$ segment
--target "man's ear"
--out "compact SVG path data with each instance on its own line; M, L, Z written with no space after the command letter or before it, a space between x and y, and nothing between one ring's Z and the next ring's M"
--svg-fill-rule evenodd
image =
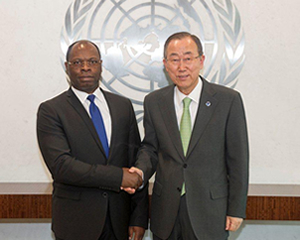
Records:
M164 58L163 61L164 66L166 71L168 72L167 60Z
M68 62L64 62L65 67L65 71L67 75L68 73Z

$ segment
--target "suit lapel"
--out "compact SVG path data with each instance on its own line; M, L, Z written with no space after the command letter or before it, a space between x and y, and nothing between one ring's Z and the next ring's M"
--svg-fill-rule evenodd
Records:
M174 87L172 84L172 87L169 87L164 95L162 95L158 102L160 109L164 122L169 134L171 141L174 145L174 146L182 160L186 159L185 158L183 153L183 149L180 134L178 127L177 119L175 110L174 101Z
M92 121L82 104L70 88L67 93L67 97L69 102L80 117L84 122L85 123L87 128L90 132L92 136L103 153L104 157L105 155L105 153L101 143L98 135Z
M191 138L187 154L187 159L197 144L201 137L215 110L218 103L218 101L214 96L215 92L211 86L206 80L202 79L203 83L202 93L201 93L199 105L197 115L195 121Z

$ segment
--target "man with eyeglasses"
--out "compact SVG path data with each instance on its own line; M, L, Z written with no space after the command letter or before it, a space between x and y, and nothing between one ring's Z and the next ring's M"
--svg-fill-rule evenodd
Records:
M241 224L245 214L248 186L248 141L244 109L240 94L234 90L225 87L210 83L198 74L203 68L205 58L199 38L186 32L179 32L169 37L166 41L164 48L164 66L174 85L153 92L146 96L144 102L144 120L145 136L138 154L137 166L129 171L141 174L146 182L156 172L151 203L151 217L150 222L154 240L168 239L199 240L223 240L228 238L228 231L236 231ZM125 189L133 194L134 189Z
M128 187L135 189L142 185L142 179L138 174L128 172L129 167L134 165L138 148L140 144L140 138L134 112L130 100L103 90L99 88L102 69L102 63L100 51L96 45L89 41L83 40L73 43L68 49L65 66L70 82L70 89L56 97L41 104L38 111L37 128L38 141L44 159L53 179L52 218L52 228L57 240L122 240L130 238L137 240L141 240L147 227L148 217L148 192L147 187L132 196L121 189Z

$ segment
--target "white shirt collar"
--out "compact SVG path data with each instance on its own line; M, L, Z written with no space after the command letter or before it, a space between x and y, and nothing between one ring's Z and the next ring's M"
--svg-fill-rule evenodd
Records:
M200 80L200 76L198 82L196 86L189 95L186 95L181 92L178 88L179 87L175 86L175 92L176 96L175 98L178 105L180 106L180 105L185 97L189 97L193 101L198 104L200 100L200 96L202 87L203 84L201 78Z
M87 93L83 91L81 91L77 89L72 86L71 88L72 90L78 98L83 105L84 103L87 99L87 98L90 94ZM104 96L99 87L91 94L94 94L98 100L102 101L106 101L105 100Z

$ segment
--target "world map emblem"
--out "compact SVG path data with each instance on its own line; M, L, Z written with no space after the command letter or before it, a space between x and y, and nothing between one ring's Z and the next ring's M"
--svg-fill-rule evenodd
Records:
M240 13L231 0L137 0L75 0L67 9L62 29L60 42L62 51L61 61L63 66L64 59L68 46L75 41L82 39L88 39L97 44L101 52L103 63L102 81L101 86L110 91L129 98L133 103L138 122L142 121L143 113L143 101L146 94L171 83L164 69L163 62L163 49L165 40L174 32L186 31L196 35L201 39L206 58L202 75L211 82L221 84L230 87L235 87L238 81L238 77L243 67L245 59L244 49L245 45L245 35L242 27Z

